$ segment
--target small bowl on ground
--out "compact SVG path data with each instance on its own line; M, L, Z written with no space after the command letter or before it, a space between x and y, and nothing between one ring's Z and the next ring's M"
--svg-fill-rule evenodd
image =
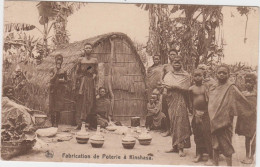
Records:
M148 139L138 139L140 145L150 145L152 140L152 138Z

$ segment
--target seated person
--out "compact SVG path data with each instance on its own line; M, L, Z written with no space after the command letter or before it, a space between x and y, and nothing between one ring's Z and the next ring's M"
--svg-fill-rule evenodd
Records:
M96 105L95 109L97 117L97 124L104 128L111 122L111 102L109 98L107 96L107 92L105 88L104 87L100 87L98 96L96 100Z
M148 112L146 117L146 121L145 125L148 130L156 130L164 127L165 126L161 123L164 123L163 119L165 119L165 115L166 114L162 113L162 108L161 101L157 92L153 92L151 95L150 99L147 105L147 110Z

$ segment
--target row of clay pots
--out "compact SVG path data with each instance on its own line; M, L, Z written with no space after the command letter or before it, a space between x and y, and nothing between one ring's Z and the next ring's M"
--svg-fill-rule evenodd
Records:
M100 132L100 127L98 124L96 134L91 137L90 138L90 142L93 148L100 148L103 146L104 142L104 137ZM122 144L125 149L133 149L136 143L136 140L134 136L132 136L132 133L131 128L130 126L129 131L122 139ZM82 126L80 132L77 133L76 138L77 142L80 144L87 144L87 143L89 139L89 133L86 132L85 127L85 123L82 123ZM150 134L145 130L143 130L143 132L139 135L138 140L141 145L149 145L151 142L152 138Z
M132 132L128 132L124 138L122 140L122 144L125 149L133 149L136 143L136 140L134 136L132 136ZM142 145L149 145L151 143L152 139L151 135L147 132L145 128L143 128L143 132L139 135L138 140L141 146ZM128 128L131 129L131 127Z
M92 147L97 148L101 148L103 146L104 142L104 136L101 135L100 131L100 127L98 124L97 128L97 132L94 135L90 137L90 142L92 146ZM85 127L85 123L82 123L82 126L80 132L77 133L76 138L77 142L80 144L87 144L87 143L89 139L89 133L86 132Z

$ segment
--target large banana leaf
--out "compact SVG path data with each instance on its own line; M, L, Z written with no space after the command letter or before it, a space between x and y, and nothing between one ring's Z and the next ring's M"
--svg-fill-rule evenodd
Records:
M38 10L40 19L39 20L40 24L44 25L46 23L57 15L59 11L56 7L56 2L51 2L41 1L43 2L39 2L37 5Z
M47 23L47 22L52 20L57 16L59 12L62 12L62 15L66 15L67 17L72 14L76 11L80 9L80 7L84 6L87 3L83 2L53 2L47 1L49 2L44 1L37 3L37 6L40 18L39 22L43 25L43 24Z

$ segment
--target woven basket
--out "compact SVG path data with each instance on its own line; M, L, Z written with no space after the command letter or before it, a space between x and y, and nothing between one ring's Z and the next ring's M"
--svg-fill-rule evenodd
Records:
M35 145L36 141L35 139L33 140L15 141L2 141L1 151L1 155L2 159L7 160L8 160L18 155L24 154L31 150L34 145Z

